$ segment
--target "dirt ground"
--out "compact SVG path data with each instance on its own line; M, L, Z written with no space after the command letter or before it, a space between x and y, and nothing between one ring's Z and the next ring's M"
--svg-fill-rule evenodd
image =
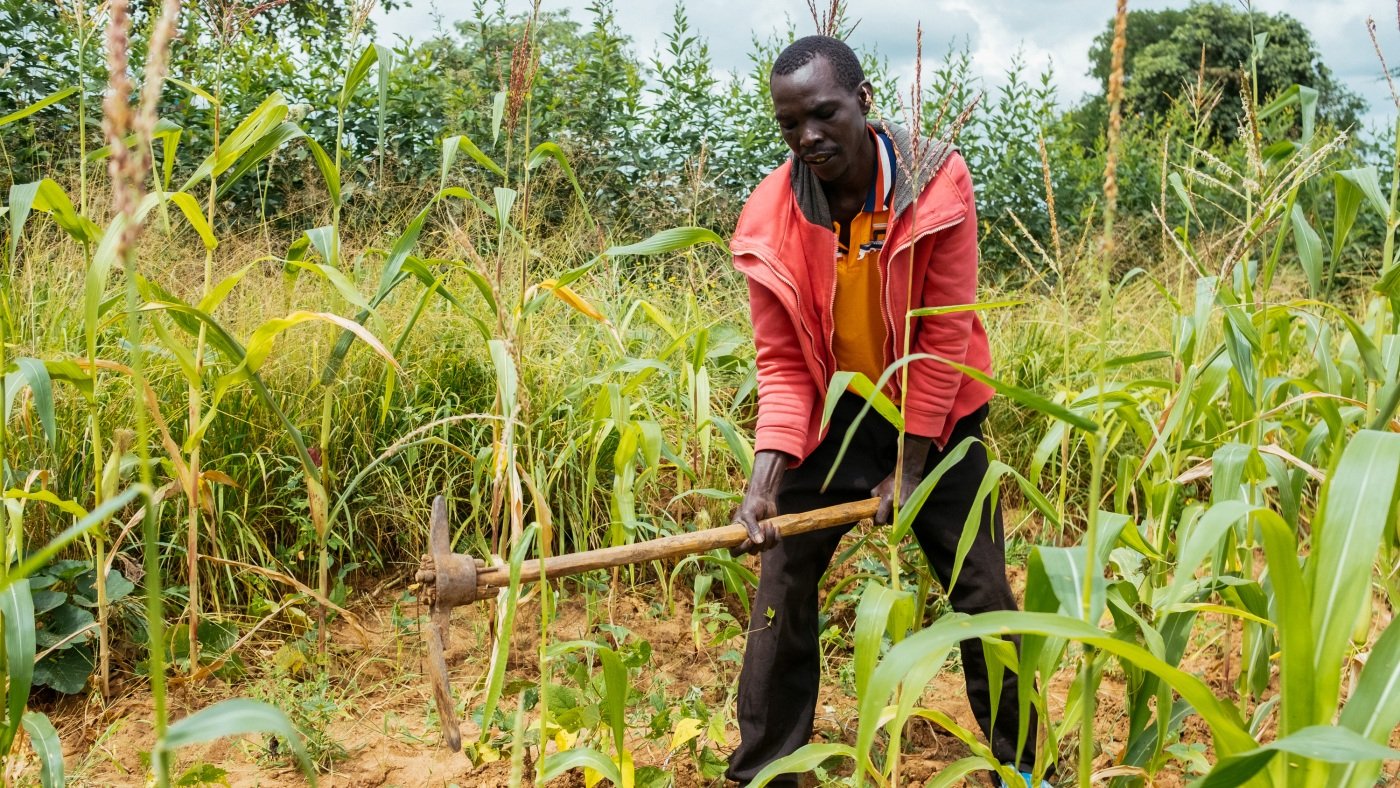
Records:
M337 700L325 726L325 741L340 745L345 753L324 768L319 785L340 788L391 786L507 786L510 774L509 749L496 762L480 763L441 747L419 633L406 623L420 610L394 610L403 588L386 588L362 598L356 610L363 632L342 620L335 627L330 649ZM710 710L732 717L731 690L738 666L718 649L698 649L691 631L691 611L686 600L677 598L673 615L662 601L633 593L597 596L597 608L587 610L584 593L564 596L550 629L551 642L608 637L600 624L619 623L652 646L652 657L634 685L644 694L659 682L673 691L697 690ZM71 786L143 786L143 755L151 745L150 698L143 681L129 678L115 687L115 700L104 704L97 696L63 698L44 708L59 729ZM182 749L175 774L198 764L212 764L225 771L231 786L302 786L307 782L285 758L269 753L265 737L252 736ZM488 604L455 610L448 660L457 697L470 692L468 707L480 705L478 685L489 661ZM969 754L962 742L928 722L914 721L905 733L913 753L903 758L903 784L920 786L947 764ZM856 701L829 674L818 707L815 741L854 742L857 724ZM512 679L538 680L539 599L528 595L520 604L509 664ZM665 752L665 740L633 736L629 744L638 766L658 766L674 775L677 787L716 785L702 778L688 751ZM198 687L176 682L169 695L173 720L228 697L248 694L246 686L209 679ZM949 668L930 685L922 705L936 707L968 729L977 729L965 699L961 673ZM1121 680L1109 670L1098 693L1097 728L1101 735L1125 728ZM1051 686L1051 720L1060 718L1069 690L1069 674ZM732 749L738 734L730 722L720 739L700 738L723 757ZM1098 768L1108 769L1122 741L1098 740ZM244 657L252 665L277 660L277 643L267 644ZM1184 741L1209 743L1208 731L1194 718L1188 721ZM1224 692L1230 680L1216 667L1198 672ZM1179 774L1161 774L1154 785L1173 788L1187 782ZM475 741L479 729L471 720L462 720L463 742ZM555 786L583 786L582 776L575 773L550 782ZM532 763L525 763L525 784L530 784ZM832 660L849 660L849 653L832 655ZM975 776L967 785L985 785Z

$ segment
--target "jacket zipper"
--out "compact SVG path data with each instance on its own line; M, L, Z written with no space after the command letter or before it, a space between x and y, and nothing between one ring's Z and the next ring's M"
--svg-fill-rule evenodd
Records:
M899 255L923 238L933 234L961 224L967 217L963 215L951 221L921 231L902 243L891 252L889 259L892 261ZM887 321L887 329L890 333L891 342L896 344L899 337L893 318L889 292L889 277L887 273L882 276L883 290L881 301L882 316ZM880 258L881 265L886 259L882 248ZM898 388L899 376L896 375L892 380ZM896 354L901 351L901 347L895 347Z
M781 272L778 266L771 261L767 254L754 250L748 250L736 248L730 248L734 254L740 254L751 255L763 263L766 268L790 290L796 303L797 311L793 316L806 334L810 343L815 347L815 337L801 314L801 299L799 290L793 282ZM824 360L818 359L824 371L826 366Z

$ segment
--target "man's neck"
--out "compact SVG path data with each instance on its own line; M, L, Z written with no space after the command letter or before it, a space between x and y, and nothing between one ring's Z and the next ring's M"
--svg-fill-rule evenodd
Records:
M853 161L853 166L849 167L840 179L830 182L823 182L822 187L834 220L844 224L858 212L867 199L876 162L875 142L868 132L863 138L862 143Z

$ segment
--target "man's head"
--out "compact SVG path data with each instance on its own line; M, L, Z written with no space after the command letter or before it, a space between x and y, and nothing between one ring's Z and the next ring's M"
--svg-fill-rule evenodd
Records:
M869 175L863 171L851 171L852 164L861 164L867 153L866 117L872 106L872 89L854 52L841 40L824 36L809 36L796 41L781 52L774 63L769 84L776 117L784 140L796 156L804 161L823 182L851 179L857 182Z

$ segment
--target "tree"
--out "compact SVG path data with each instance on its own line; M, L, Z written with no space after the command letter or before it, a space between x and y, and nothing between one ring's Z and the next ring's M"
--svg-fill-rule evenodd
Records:
M1210 132L1214 138L1227 141L1236 138L1242 111L1241 94L1251 75L1252 50L1258 49L1256 96L1261 103L1296 83L1319 90L1318 117L1343 128L1354 124L1365 110L1365 101L1333 79L1331 70L1324 64L1308 31L1297 19L1285 13L1248 12L1222 3L1197 1L1185 9L1130 11L1124 73L1126 110L1148 120L1165 116L1187 85L1195 84L1203 67L1206 85L1220 90L1222 98L1211 119ZM1111 68L1112 19L1090 47L1090 75L1099 79L1103 92L1090 97L1076 112L1076 119L1089 136L1098 136L1107 121L1105 96Z

